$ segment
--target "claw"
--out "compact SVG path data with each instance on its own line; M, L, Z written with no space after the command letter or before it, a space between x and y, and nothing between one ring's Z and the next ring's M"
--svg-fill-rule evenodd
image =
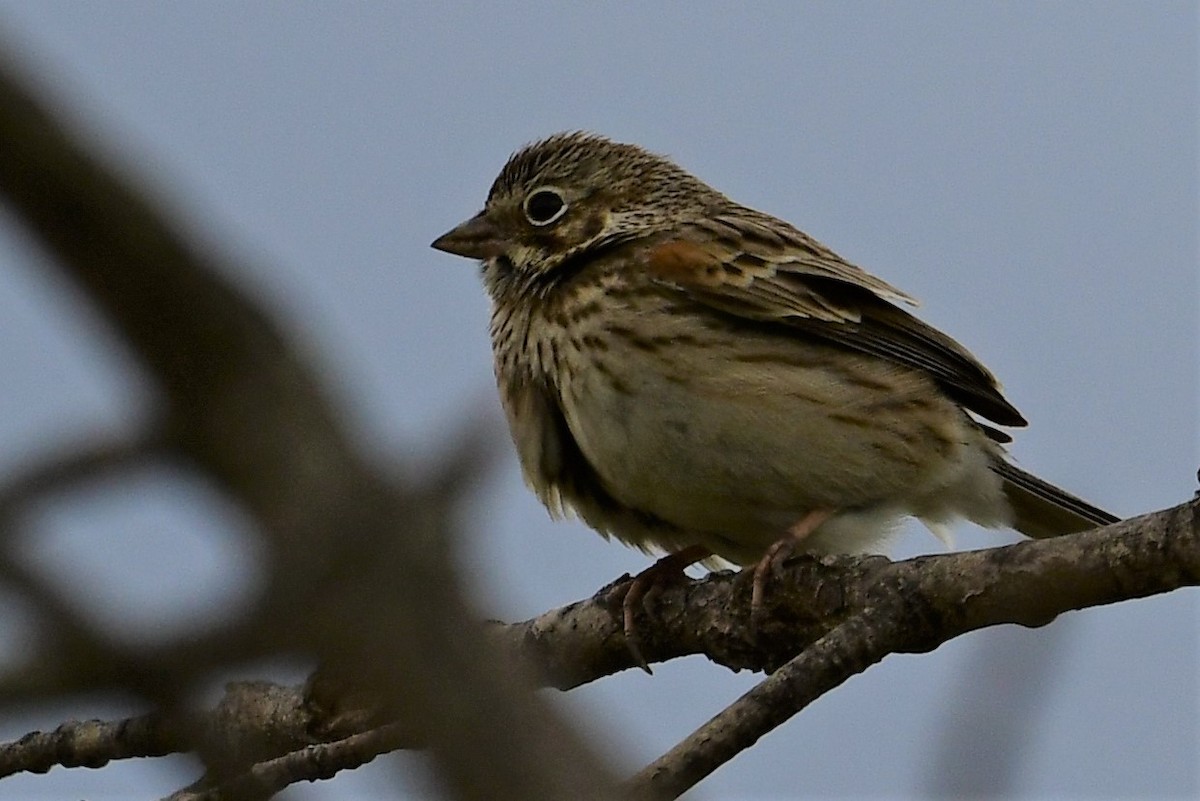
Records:
M768 579L781 564L794 553L798 543L790 534L774 542L754 568L751 605L751 619L752 627L757 629L762 619L765 590Z
M627 647L635 663L647 673L653 674L643 655L636 629L635 620L637 608L641 602L651 596L651 591L660 589L663 585L687 579L684 571L687 567L712 555L711 551L700 546L690 546L677 552L664 556L629 580L615 587L609 597L614 602L621 601L623 630Z
M833 514L833 510L820 509L809 512L789 529L786 535L772 544L754 568L751 604L751 618L752 626L757 629L763 617L763 604L767 582L774 573L800 546L811 534Z

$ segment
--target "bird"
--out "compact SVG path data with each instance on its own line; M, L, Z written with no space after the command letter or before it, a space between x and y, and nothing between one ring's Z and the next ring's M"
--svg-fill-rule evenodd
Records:
M767 580L781 560L796 551L818 554L874 552L905 517L915 517L939 534L959 518L1041 539L1107 525L1119 519L1013 464L1004 447L1012 438L999 428L1027 425L988 369L958 342L914 316L915 298L843 258L790 223L732 200L664 157L587 131L557 133L514 152L491 185L483 210L432 242L433 249L480 261L482 281L491 301L490 335L499 394L525 480L553 517L575 514L598 533L662 557L634 578L622 598L625 639L643 668L634 622L636 605L653 585L677 578L692 564L730 563L754 569L752 607L759 610Z

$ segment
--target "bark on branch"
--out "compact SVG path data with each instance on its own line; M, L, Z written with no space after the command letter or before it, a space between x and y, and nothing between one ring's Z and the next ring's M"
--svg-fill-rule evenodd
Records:
M646 656L656 662L698 653L728 668L775 672L627 783L631 798L673 799L827 691L892 653L928 651L971 630L1008 623L1032 627L1045 625L1064 612L1149 596L1200 583L1200 499L1082 534L977 551L936 555L897 562L878 557L799 557L790 561L772 584L767 617L757 633L750 628L748 577L728 572L665 590L640 623ZM381 744L391 749L422 747L422 736L398 723L372 728L377 710L332 721L306 699L304 689L259 683L237 685L202 728L209 736L243 740L255 732L270 732L275 749L258 747L243 783L265 775L277 782L288 764L295 782L318 771L353 767L374 756ZM565 690L635 666L622 638L620 612L609 604L605 587L593 597L516 624L487 624L487 637L511 659L531 663L542 684ZM194 750L198 744L179 737L177 729L154 717L117 724L84 723L0 747L0 777L17 770L41 770L52 763L98 766L112 759ZM328 754L308 750L323 739L341 743L346 737L360 737ZM369 740L359 736L370 731L382 732Z

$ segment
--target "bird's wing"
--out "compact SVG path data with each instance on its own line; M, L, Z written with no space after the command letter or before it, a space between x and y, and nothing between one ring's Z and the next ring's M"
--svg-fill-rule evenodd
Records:
M673 525L651 513L632 508L611 496L603 480L583 453L573 435L553 390L526 376L523 380L500 382L502 401L526 482L555 518L576 514L605 537L613 536L646 552L676 541L686 544L686 540Z
M937 381L948 395L968 409L1001 425L1020 426L1027 422L1003 397L996 379L962 345L893 304L897 301L917 305L913 298L845 260L805 234L773 218L752 212L714 216L684 228L646 248L643 262L652 280L683 292L714 310L769 327L784 335L802 335L924 371Z

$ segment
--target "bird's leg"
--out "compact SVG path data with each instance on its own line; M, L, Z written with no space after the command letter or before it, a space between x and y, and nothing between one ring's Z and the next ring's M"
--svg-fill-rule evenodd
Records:
M636 608L649 592L666 584L680 581L685 578L684 569L712 555L712 551L697 545L684 548L661 558L628 581L617 587L610 596L613 601L622 600L623 628L627 646L636 663L648 673L652 672L642 654L635 626Z
M765 587L769 578L780 565L822 524L835 512L830 509L818 509L808 513L789 528L785 536L774 542L755 566L753 576L751 607L751 619L756 625L761 616Z

